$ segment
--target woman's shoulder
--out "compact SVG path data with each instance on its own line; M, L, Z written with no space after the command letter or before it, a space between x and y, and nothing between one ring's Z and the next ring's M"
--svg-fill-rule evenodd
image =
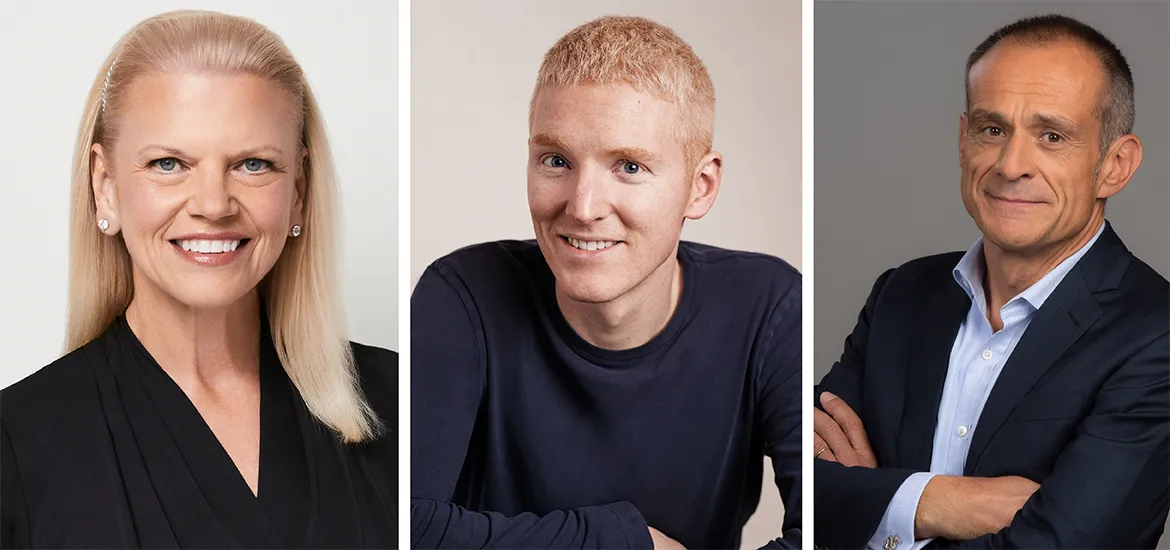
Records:
M86 401L95 391L94 379L89 363L87 346L71 352L43 367L19 381L0 391L0 414L7 424L14 416L23 417L51 411L76 410L77 404Z
M89 349L83 347L60 358L0 392L0 424L13 452L23 457L30 476L34 463L37 470L52 470L60 457L75 456L79 453L62 453L62 446L80 449L92 450L88 444L98 434L103 433L101 403Z

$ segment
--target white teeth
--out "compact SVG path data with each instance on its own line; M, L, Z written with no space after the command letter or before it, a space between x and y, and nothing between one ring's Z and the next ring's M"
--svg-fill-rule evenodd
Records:
M232 241L210 240L183 240L178 243L183 250L205 254L214 254L235 251L239 246L241 241L237 240Z
M569 237L565 237L571 246L580 250L591 251L602 250L617 244L617 241L584 241Z

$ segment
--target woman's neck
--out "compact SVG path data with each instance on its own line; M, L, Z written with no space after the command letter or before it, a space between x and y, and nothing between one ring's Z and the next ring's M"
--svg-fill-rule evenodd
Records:
M161 367L183 389L200 388L212 391L242 379L255 380L259 372L260 302L258 291L254 290L229 306L218 308L197 308L179 302L154 285L148 283L135 286L135 295L126 312L127 322L140 342Z

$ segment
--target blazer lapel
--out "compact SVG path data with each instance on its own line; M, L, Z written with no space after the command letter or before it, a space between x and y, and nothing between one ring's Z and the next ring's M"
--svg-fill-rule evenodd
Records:
M982 410L964 466L964 475L972 475L991 439L1022 400L1041 378L1102 314L1101 307L1092 293L1116 288L1128 267L1132 256L1107 222L1106 227L1094 246L1067 275L1036 313L998 378Z
M905 377L905 400L898 439L900 466L923 471L929 470L931 464L934 432L951 352L956 334L971 305L971 299L954 280L949 270L933 289L923 288L922 301L917 304L913 325L907 329L914 335L914 347Z

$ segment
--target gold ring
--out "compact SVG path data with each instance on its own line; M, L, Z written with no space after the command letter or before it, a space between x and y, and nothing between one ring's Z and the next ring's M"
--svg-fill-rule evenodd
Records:
M828 450L828 447L823 447L818 451L814 454L814 458L819 458L819 456L823 453Z

